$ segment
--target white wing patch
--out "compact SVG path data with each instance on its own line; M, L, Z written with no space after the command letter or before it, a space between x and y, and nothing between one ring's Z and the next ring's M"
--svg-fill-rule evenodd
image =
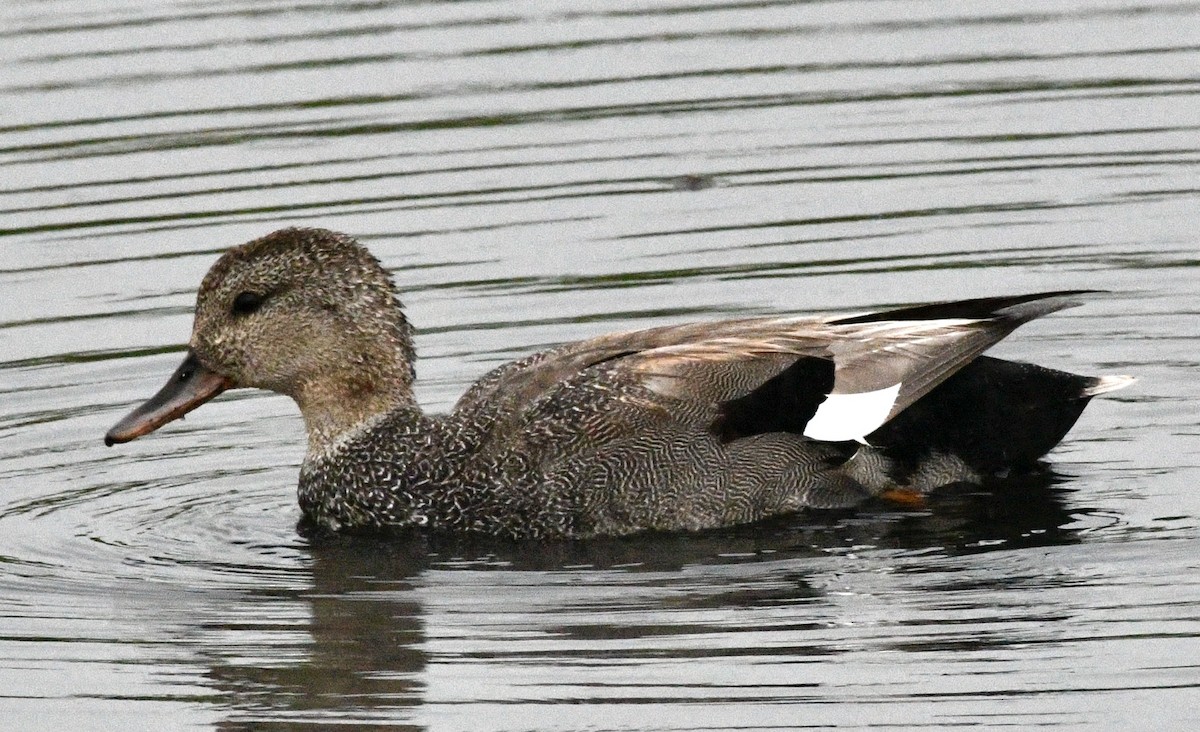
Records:
M896 400L902 384L898 384L875 391L850 394L830 394L807 424L803 434L813 439L824 441L845 441L852 440L863 442L865 437L883 424Z

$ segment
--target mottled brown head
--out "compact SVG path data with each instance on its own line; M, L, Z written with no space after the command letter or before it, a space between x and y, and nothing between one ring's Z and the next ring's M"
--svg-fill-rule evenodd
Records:
M202 363L232 378L238 386L254 386L297 397L315 382L332 377L353 380L355 373L367 381L381 368L411 385L413 353L410 327L403 314L388 274L374 257L351 238L325 229L284 229L230 250L217 261L200 284L190 345Z
M309 430L310 448L318 448L370 417L411 401L414 356L411 329L401 310L390 277L374 257L350 237L326 230L286 228L230 250L215 263L203 280L198 293L189 358L221 385L182 405L170 401L167 391L175 382L184 383L179 372L155 399L177 410L167 415L159 408L151 419L134 419L138 409L108 434L111 442L125 441L158 427L228 388L258 387L290 396L298 402Z

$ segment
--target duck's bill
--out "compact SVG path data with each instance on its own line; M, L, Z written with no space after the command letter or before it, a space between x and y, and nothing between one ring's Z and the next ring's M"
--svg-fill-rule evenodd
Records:
M105 444L109 446L130 441L153 431L167 423L179 418L233 386L233 380L204 367L190 350L185 359L161 390L140 406L133 410L109 430L105 436Z

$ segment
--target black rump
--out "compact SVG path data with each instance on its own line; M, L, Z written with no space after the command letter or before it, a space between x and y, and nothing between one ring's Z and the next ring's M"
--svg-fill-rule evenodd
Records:
M866 438L869 444L883 449L892 457L914 465L933 450L956 455L979 472L990 473L1030 467L1061 440L1074 424L1091 398L1084 390L1096 383L1095 379L1033 365L980 356Z

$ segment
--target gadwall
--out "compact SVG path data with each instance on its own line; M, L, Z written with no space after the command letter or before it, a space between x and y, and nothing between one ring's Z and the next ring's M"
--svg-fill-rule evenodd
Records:
M472 386L448 415L426 416L414 400L413 335L387 271L351 237L326 230L290 228L234 248L217 260L200 285L188 355L163 389L107 432L106 444L130 441L182 416L228 388L258 387L290 396L299 404L309 441L300 473L299 502L305 517L328 531L379 531L415 527L523 538L619 535L648 530L693 531L738 524L808 508L848 508L880 494L921 495L934 487L1029 468L1066 434L1092 396L1127 386L1129 376L1085 377L980 355L1024 322L1073 305L1081 290L976 299L849 316L764 317L671 326L619 333L560 346L499 367Z

